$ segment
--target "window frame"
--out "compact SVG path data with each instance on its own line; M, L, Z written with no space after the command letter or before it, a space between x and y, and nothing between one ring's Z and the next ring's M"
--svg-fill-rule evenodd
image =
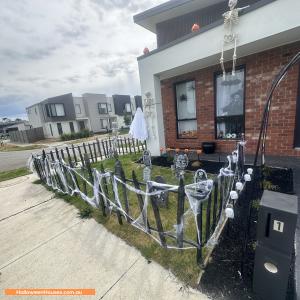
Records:
M44 106L46 106L46 113L47 117L51 118L54 117L54 118L65 117L66 115L65 107L63 103L48 103ZM62 105L63 107L64 115L61 115L57 116L56 104L57 105ZM52 114L52 110L51 106L53 107L54 105L55 115Z
M217 127L218 123L218 119L226 118L226 116L222 116L218 117L217 114L217 77L223 74L223 72L221 71L215 71L214 74L213 78L214 82L214 122L215 140L222 141L236 141L240 139L238 138L218 138ZM245 137L246 131L245 122L246 102L246 73L247 69L245 64L237 66L236 65L235 71L244 70L244 81L243 102L243 115L229 116L227 118L231 117L236 118L242 117L242 122L244 130L243 134ZM225 70L226 73L230 73L233 69L227 68Z
M189 79L175 82L173 85L174 97L175 103L176 121L176 137L181 140L183 139L185 140L190 139L194 140L198 138L198 137L199 136L194 137L180 137L179 135L178 126L179 128L178 123L182 121L196 121L196 131L198 136L198 127L197 109L197 105L196 88L196 80L195 78L191 78ZM177 85L189 82L191 81L194 81L195 85L195 110L196 114L195 118L192 118L178 119L177 99L177 95L176 88Z
M101 102L103 103L99 102L98 105L98 111L100 115L107 115L108 113L108 107L107 103ZM101 105L105 105L106 109L106 113L101 113Z
M81 107L82 106L78 103L76 103L75 106L75 114L79 115L82 114Z

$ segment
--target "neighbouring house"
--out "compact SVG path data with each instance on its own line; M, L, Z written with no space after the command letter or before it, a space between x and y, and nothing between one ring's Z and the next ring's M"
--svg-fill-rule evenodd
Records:
M132 115L133 117L136 108L135 103L135 98L131 98L130 95L112 95L112 99L113 101L117 124L118 124L118 128L127 128L129 127L132 120ZM126 121L125 123L126 117L128 120L128 124Z
M116 122L116 117L114 114L114 109L112 99L104 94L94 94L86 93L82 95L83 101L84 99L85 108L89 117L92 131L95 132L105 132L111 129L112 122Z
M71 93L62 95L50 98L26 108L28 119L30 124L34 128L43 127L45 138L57 138L61 135L65 133L71 133L80 131L84 129L91 130L89 119L84 109L84 105L82 100L78 97L74 97Z
M288 63L295 54L300 51L300 0L238 0L238 7L250 6L242 11L238 24L234 25L234 31L238 34L236 72L235 76L231 76L233 51L233 45L224 46L224 58L227 78L223 80L220 61L224 32L223 13L229 10L227 0L172 0L133 16L134 22L157 35L157 49L138 57L139 72L144 106L152 112L147 114L150 136L147 145L153 155L160 155L160 147L200 149L202 141L215 141L218 152L228 152L233 150L237 140L244 134L247 141L247 153L254 153L258 139L259 129L267 93L275 76L284 65ZM274 96L271 111L266 148L267 154L283 156L300 156L300 92L299 67L294 67L281 83ZM196 22L201 29L194 31L190 30Z
M97 133L106 132L112 129L112 122L117 122L120 128L125 127L124 120L124 114L128 115L132 120L132 115L135 110L136 105L141 105L141 96L135 96L134 100L134 104L132 104L133 101L129 95L115 95L112 97L108 97L104 94L85 93L80 97L75 97L70 93L50 98L49 98L26 108L27 113L30 126L34 128L42 127L46 138L57 138L66 133L67 134L78 132L84 130L88 130Z
M12 132L15 131L22 131L27 130L31 128L31 126L28 121L24 120L18 120L20 121L15 121L15 123L7 126L3 127L3 132L6 133Z
M31 127L28 121L27 120L17 119L13 121L9 119L5 118L4 117L1 121L0 119L0 133L6 134L13 131L21 131L30 129Z

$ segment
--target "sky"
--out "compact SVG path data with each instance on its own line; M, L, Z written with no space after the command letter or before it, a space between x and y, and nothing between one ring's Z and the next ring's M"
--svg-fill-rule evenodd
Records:
M166 1L163 0L17 0L0 0L0 117L26 117L25 107L50 97L72 92L74 96L79 96L84 93L129 94L133 95L140 94L138 67L136 57L142 55L143 49L147 46L150 50L156 48L156 42L155 35L138 25L133 23L133 15Z

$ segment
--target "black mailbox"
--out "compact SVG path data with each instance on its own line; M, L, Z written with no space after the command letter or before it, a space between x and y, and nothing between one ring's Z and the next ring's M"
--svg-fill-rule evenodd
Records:
M292 255L294 248L294 240L296 227L298 208L298 200L296 196L269 191L265 191L261 200L258 217L257 236L257 245L255 253L255 260L253 280L253 290L264 300L284 300L286 297L287 285L291 267Z
M263 196L261 200L258 218L258 226L257 237L259 244L289 255L292 253L294 245L294 238L298 212L297 207L297 196L268 191L264 191Z

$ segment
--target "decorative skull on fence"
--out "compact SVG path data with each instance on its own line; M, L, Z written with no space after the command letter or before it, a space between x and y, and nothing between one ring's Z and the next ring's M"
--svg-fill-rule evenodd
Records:
M233 43L234 43L233 63L232 70L232 76L236 75L235 74L235 68L237 57L236 51L238 35L234 32L233 27L238 24L239 20L239 13L243 10L249 7L249 5L241 8L236 8L238 1L239 0L229 0L228 5L228 6L230 10L226 12L222 15L224 19L224 25L226 32L224 35L222 45L222 52L220 60L221 67L223 72L223 77L224 81L226 78L226 74L224 64L224 50L225 46L229 45Z

